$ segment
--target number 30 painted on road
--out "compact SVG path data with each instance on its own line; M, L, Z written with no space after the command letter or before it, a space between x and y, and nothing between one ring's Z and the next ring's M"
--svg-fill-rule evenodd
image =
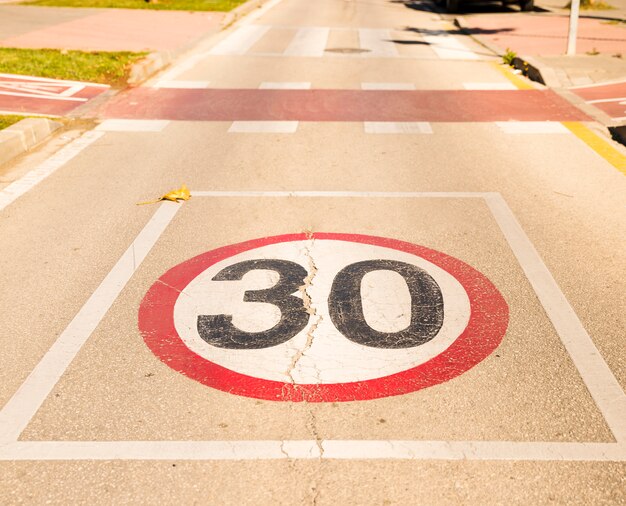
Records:
M147 346L168 366L208 386L234 394L271 400L320 402L363 400L408 393L455 378L487 357L500 344L508 324L508 306L495 286L481 273L460 260L429 248L393 239L350 234L317 233L312 235L296 234L257 239L212 250L173 267L150 288L140 307L139 326Z

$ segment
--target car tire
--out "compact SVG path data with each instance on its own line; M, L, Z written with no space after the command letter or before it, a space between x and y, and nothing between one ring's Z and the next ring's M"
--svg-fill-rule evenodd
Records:
M529 12L533 11L534 5L534 0L523 0L519 3L521 11L525 12Z
M446 0L445 4L446 6L446 12L449 13L457 13L458 11L459 4L459 0Z

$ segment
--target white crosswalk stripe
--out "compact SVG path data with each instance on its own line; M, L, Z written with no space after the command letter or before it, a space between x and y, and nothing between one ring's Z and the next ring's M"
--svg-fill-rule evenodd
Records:
M310 27L299 29L291 42L284 52L284 56L313 57L322 57L326 48L328 38L331 29L327 28Z

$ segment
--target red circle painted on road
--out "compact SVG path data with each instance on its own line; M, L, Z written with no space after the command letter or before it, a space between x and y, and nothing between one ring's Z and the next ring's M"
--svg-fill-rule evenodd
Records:
M493 283L482 274L464 262L441 252L418 245L394 239L354 234L315 233L311 234L290 234L256 239L212 250L190 259L172 268L155 282L144 297L139 310L139 328L146 344L156 356L171 368L203 384L233 394L267 400L301 402L332 402L366 400L409 393L453 379L478 364L498 347L507 329L509 317L508 305ZM303 241L311 238L318 240L344 241L390 248L422 258L447 272L457 280L466 292L470 303L469 322L457 339L443 352L424 363L406 370L382 377L360 381L329 384L297 384L263 379L239 373L211 361L191 351L182 340L176 329L174 319L174 307L180 294L197 276L216 263L238 254L268 245L293 241Z

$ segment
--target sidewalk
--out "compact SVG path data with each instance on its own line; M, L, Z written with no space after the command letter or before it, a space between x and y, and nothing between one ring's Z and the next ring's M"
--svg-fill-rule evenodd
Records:
M219 31L225 13L210 12L160 11L121 9L95 9L40 7L16 5L0 5L0 46L18 48L41 48L72 49L90 51L174 51L182 49L201 37Z

